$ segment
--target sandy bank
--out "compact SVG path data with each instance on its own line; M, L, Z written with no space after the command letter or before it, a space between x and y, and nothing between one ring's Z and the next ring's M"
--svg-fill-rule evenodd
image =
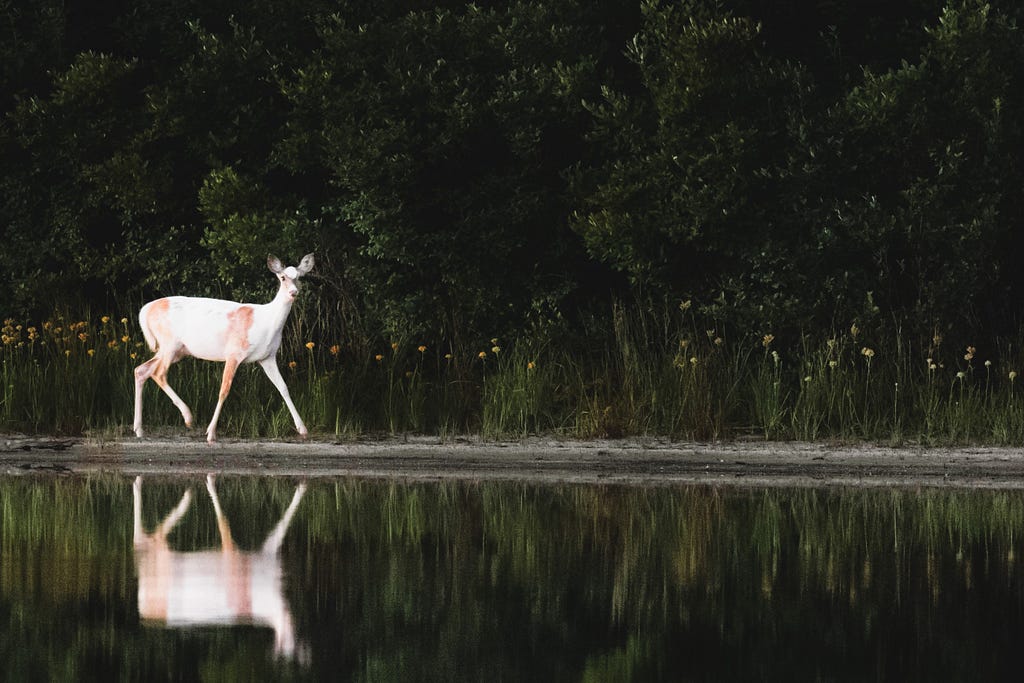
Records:
M191 475L209 472L301 477L360 477L417 480L505 480L554 483L618 483L638 485L709 484L751 486L919 486L1024 488L1024 449L991 447L935 448L752 442L685 443L650 439L581 441L535 438L512 442L492 442L473 439L442 440L424 437L367 441L283 441L226 439L213 445L192 437L102 440L91 438L67 439L9 435L0 437L0 471L9 475L51 473L68 475L101 472L132 474Z

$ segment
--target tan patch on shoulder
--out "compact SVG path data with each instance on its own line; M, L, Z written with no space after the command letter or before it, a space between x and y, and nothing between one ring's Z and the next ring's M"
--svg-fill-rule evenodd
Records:
M249 345L248 335L253 324L254 314L254 309L250 306L242 306L227 315L228 321L226 344L226 348L230 350L238 350L243 351L248 349Z

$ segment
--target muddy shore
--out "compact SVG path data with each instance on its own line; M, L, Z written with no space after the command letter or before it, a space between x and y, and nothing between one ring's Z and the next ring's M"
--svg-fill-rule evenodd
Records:
M47 474L70 475L104 472L125 474L196 475L209 472L297 477L353 477L432 481L449 480L502 480L547 483L615 483L635 485L701 484L739 486L927 486L977 488L1024 488L1024 449L993 447L938 448L751 442L686 443L649 439L582 441L535 438L512 442L495 442L472 439L407 438L366 441L287 441L226 439L211 446L197 437L125 438L49 438L7 434L0 437L0 472L9 475Z

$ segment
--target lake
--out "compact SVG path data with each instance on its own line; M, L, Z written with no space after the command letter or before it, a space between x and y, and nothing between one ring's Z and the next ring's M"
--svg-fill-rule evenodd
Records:
M547 485L501 482L412 483L354 478L220 477L131 477L90 475L0 477L0 680L27 680L493 680L622 681L634 680L1014 679L1024 626L1024 568L1017 558L1024 536L1024 492L999 490L818 488L779 489L703 486Z

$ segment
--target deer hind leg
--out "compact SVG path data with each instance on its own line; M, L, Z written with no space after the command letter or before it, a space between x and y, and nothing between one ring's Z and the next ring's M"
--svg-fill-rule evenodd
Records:
M176 361L177 357L168 358L165 354L158 353L153 358L137 367L134 372L135 378L135 401L134 430L138 438L143 436L142 421L142 404L143 388L146 380L150 378L161 388L179 410L187 427L191 427L194 418L189 408L170 386L167 380L167 373L171 364Z
M239 360L229 357L226 361L217 405L206 433L208 442L212 443L216 441L216 428L223 405L230 391L233 380L239 364Z
M164 539L177 524L187 511L191 501L191 489L187 489L177 505L164 519L151 534L146 534L142 522L142 476L137 476L133 483L133 514L134 520L133 541L136 546L143 544L146 540L152 537L160 539Z
M290 396L289 391L277 365L275 356L271 356L259 362L259 363L267 376L278 390L291 414L299 436L303 438L307 437L308 431L301 418Z

